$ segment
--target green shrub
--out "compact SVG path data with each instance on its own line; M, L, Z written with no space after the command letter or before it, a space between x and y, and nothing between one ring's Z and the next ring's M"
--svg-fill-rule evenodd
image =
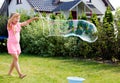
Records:
M47 19L40 19L42 20L32 22L31 24L23 28L21 35L21 45L23 53L29 53L39 55L56 56L64 56L84 58L93 58L91 59L97 58L101 58L106 60L106 59L110 60L114 58L116 58L120 60L119 54L120 52L120 46L119 44L120 40L119 33L117 40L115 39L112 26L108 22L104 20L104 23L102 24L98 24L98 19L97 21L96 15L93 14L92 19L91 21L97 26L98 32L98 40L96 42L92 43L88 43L76 37L69 37L65 38L61 36L49 36L50 34L49 27L51 27ZM27 19L26 18L24 15L23 18L24 16L23 20ZM58 34L58 32L56 29L55 33ZM60 18L59 18L57 19L62 19ZM25 14L21 14L23 15ZM54 18L56 18L55 16ZM53 28L55 28L54 26Z
M44 19L39 20L41 21L35 21L33 22L29 25L22 29L21 38L21 45L23 53L28 53L40 55L57 56L64 56L77 57L81 57L86 58L92 56L89 53L93 54L92 53L92 49L88 42L87 43L83 41L79 38L75 37L71 37L65 38L61 36L49 36L49 26L50 28L48 20ZM56 29L56 34L58 33ZM25 14L20 14L23 15ZM24 15L23 17L25 17Z
M87 20L87 17L85 13L82 13L81 18L83 20Z
M56 18L55 14L51 14L50 17L52 20L55 20Z
M7 52L7 45L6 41L8 41L6 39L2 39L1 41L0 39L0 53L5 52Z
M72 20L73 19L72 12L71 10L69 14L68 20Z
M5 16L0 16L0 36L7 36L7 17Z
M6 41L6 37L8 36L7 29L7 18L8 20L7 16L0 16L0 37L5 37L5 39L0 39L0 53L3 52L7 52Z

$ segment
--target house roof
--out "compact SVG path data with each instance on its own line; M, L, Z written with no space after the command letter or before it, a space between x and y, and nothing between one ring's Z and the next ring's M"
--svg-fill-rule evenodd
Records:
M60 10L64 11L67 10L71 10L71 9L82 1L83 0L77 0L73 1L67 2L62 3L56 8L52 11L62 11Z
M73 7L77 6L77 3L78 5L81 1L82 3L82 0L76 0L68 2L62 2L58 4L54 5L53 2L55 0L27 0L34 9L38 11L44 11L49 12L62 11L60 10L64 11L68 10L66 11L71 10L73 9L71 8L75 8ZM114 8L109 1L110 0L101 0L104 2L105 6L110 6L111 8L111 10L116 10ZM97 8L93 8L87 4L96 14L102 14Z
M109 0L101 0L104 2L105 6L110 6L110 7L112 11L116 9L112 6L112 5Z
M87 4L90 8L91 10L92 8L92 12L98 14L103 14L92 4Z
M53 0L27 0L34 9L38 11L45 11L48 12L46 11L51 12L59 5L53 5L52 2L53 4Z
M2 7L1 5L0 11L0 15L2 14L6 14L4 13L8 14L8 5L10 4L11 0L3 0ZM7 11L7 12L6 13L6 11Z
M46 11L50 12L64 10L62 11L66 10L70 10L72 7L81 2L81 0L77 0L68 2L61 2L55 5L53 3L54 0L27 0L29 3L35 10L40 11Z

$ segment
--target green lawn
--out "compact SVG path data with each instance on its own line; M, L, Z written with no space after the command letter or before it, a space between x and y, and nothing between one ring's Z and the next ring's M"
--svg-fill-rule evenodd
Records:
M111 65L97 63L92 61L78 60L74 59L62 58L42 57L37 57L29 55L25 55L25 54L20 55L20 63L21 69L23 73L28 74L26 75L28 76L23 79L18 78L18 75L15 69L12 77L7 75L9 68L12 57L10 55L6 54L0 54L0 83L68 83L67 79L65 79L69 76L75 76L82 77L86 79L83 83L120 83L120 68L119 66L115 66Z

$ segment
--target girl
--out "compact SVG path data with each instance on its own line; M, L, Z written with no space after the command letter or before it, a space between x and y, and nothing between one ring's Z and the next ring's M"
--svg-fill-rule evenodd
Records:
M18 60L19 56L21 52L20 43L19 45L20 39L20 35L21 27L24 26L25 26L30 23L34 20L37 20L38 18L39 17L35 17L30 19L26 21L21 23L19 22L20 18L20 14L18 13L12 13L9 19L8 20L7 28L8 32L8 36L7 45L8 52L13 58L13 60L11 64L10 69L8 73L8 75L12 75L10 74L12 73L14 66L15 68L16 69L18 73L20 78L24 78L26 75L21 73L21 72Z

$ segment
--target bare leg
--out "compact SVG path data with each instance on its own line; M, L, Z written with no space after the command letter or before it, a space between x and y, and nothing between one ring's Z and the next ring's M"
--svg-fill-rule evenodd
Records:
M18 57L18 55L13 55L13 59L14 65L19 75L21 75L21 72L18 60L19 60Z
M9 72L8 71L8 75L11 75L14 68L14 61L12 61Z
M23 75L21 72L19 64L19 58L18 60L19 56L20 55L12 55L13 57L13 64L11 64L10 72L10 74L15 66L15 70L16 69L18 73L20 78L23 78L27 75Z

